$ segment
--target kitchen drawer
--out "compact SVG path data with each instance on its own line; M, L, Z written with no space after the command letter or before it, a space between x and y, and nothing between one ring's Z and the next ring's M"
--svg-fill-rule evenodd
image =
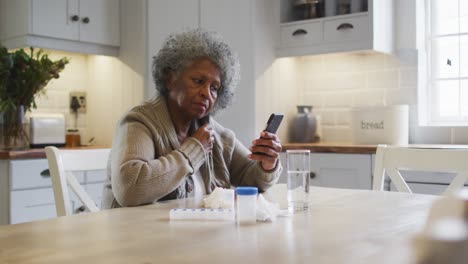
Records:
M290 25L285 25L281 26L281 46L285 47L292 46L297 46L314 44L318 43L322 41L322 35L321 24L320 20L315 22L310 22L298 24Z
M48 164L46 159L32 159L28 160L14 160L10 161L11 188L13 190L29 188L44 187L51 186L50 175L48 171Z
M56 213L54 197L52 188L42 188L44 189L30 190L25 190L15 191L11 192L11 206L10 223L12 224L32 221L39 220L47 219L56 217Z
M14 160L10 161L10 165L11 185L12 190L24 189L33 188L44 187L48 187L52 186L50 175L48 168L48 164L47 159L29 159L27 160ZM80 183L84 183L84 178L82 173L77 175L77 179Z
M324 21L324 42L336 42L359 41L369 39L370 30L370 26L369 19L368 15L362 15L348 18L340 19L336 19Z

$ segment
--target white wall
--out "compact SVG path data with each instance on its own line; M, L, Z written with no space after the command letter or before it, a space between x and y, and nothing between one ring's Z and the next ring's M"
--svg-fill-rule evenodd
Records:
M82 91L86 92L89 86L88 70L88 56L83 54L72 53L56 51L46 50L45 51L53 61L65 57L69 58L70 62L60 74L59 79L52 79L45 88L45 93L37 97L36 101L38 108L31 111L34 112L45 112L62 113L66 118L66 124L67 128L75 128L75 116L70 111L70 104L69 93L73 91ZM79 114L76 126L79 130L86 134L86 130L88 126L87 118L89 111L85 114Z
M90 112L88 116L88 126L89 136L95 136L97 144L110 146L112 142L112 138L115 127L118 121L124 113L134 106L140 103L143 97L143 89L144 81L143 76L136 72L127 65L121 62L118 58L102 56L90 56L89 60L90 62L88 72L90 83L88 90L88 104Z
M60 51L47 51L51 59L56 60L63 57L68 57L71 61L66 66L59 79L54 79L46 86L44 95L37 98L38 108L31 112L46 112L61 113L65 115L67 128L75 128L75 119L69 108L70 102L69 93L73 91L83 91L87 93L87 113L78 115L77 127L80 131L82 143L88 142L94 136L96 145L111 146L113 131L117 122L126 110L141 102L143 97L143 75L137 72L118 58L113 57L61 52Z

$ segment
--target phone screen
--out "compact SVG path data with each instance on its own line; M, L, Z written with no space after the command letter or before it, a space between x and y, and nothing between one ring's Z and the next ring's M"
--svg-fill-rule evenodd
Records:
M280 125L283 118L283 114L273 113L272 113L269 118L265 129L263 130L272 133L276 133L276 132Z

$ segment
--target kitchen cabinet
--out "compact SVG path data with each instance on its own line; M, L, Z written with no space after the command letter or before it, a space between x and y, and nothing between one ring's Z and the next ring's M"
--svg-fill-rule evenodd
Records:
M355 189L372 189L372 154L352 154L330 153L310 153L310 160L311 174L310 185L325 187ZM286 153L282 152L280 155L280 159L284 167L282 174L280 178L279 182L283 183L287 183Z
M337 52L364 51L375 51L388 53L392 53L394 49L393 10L394 0L380 0L350 1L349 11L337 11L347 13L338 15L334 12L322 12L329 16L314 18L308 18L297 14L297 6L294 6L295 1L281 0L280 3L279 37L277 49L277 57L299 56ZM327 4L335 3L338 6L341 1L325 0L325 10L327 10ZM359 8L353 8L354 3L360 3ZM339 10L339 7L332 9Z
M77 52L117 56L120 42L119 14L120 10L119 1L111 0L22 0L16 1L0 0L0 41L9 48L16 48L28 46Z
M56 217L56 212L52 186L48 169L47 159L27 159L23 160L0 160L0 224L13 224L52 218ZM91 197L99 207L102 199L102 190L105 178L105 171L93 171L91 172L84 172L77 174L77 179L84 187ZM80 212L81 203L76 195L70 190L72 208L76 213Z

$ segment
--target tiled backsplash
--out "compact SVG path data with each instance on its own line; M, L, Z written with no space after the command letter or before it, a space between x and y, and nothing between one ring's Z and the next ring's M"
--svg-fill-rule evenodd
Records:
M296 112L296 105L305 104L314 106L313 112L320 116L322 141L351 142L350 111L351 107L405 104L410 105L410 129L409 133L410 143L462 144L468 142L468 128L434 127L421 127L417 125L417 55L411 51L395 56L377 53L357 53L331 54L307 57L278 59L257 77L256 90L256 131L262 130L269 112L282 112L286 114L285 123L280 127L279 134L282 141L287 143L288 125ZM65 56L70 58L70 62L62 73L59 79L52 80L46 88L47 93L37 100L38 108L33 112L57 112L65 114L68 128L75 127L74 118L69 109L69 91L87 91L88 103L87 114L79 114L77 125L85 142L95 136L97 144L110 145L114 128L118 119L129 108L140 103L143 97L143 77L117 58L58 52L49 52L51 59L58 59Z
M396 56L371 52L373 53L356 53L330 54L306 57L278 59L274 64L259 80L272 78L278 81L268 88L273 95L265 96L265 93L259 93L259 104L257 112L268 111L281 111L286 113L288 122L296 112L295 105L313 105L313 112L320 116L321 120L322 141L332 142L352 142L352 135L350 125L352 107L373 106L380 106L406 104L410 106L409 143L458 144L468 143L468 128L436 127L419 127L417 120L417 52L401 52ZM288 127L286 126L280 131L282 140L288 140L286 136ZM274 102L274 97L278 97L288 102Z
M54 79L46 86L46 93L38 98L36 102L39 107L32 112L45 112L62 113L66 116L66 128L75 128L75 115L70 112L69 108L70 102L69 93L73 91L82 91L87 93L87 113L79 113L76 125L80 132L82 143L86 143L94 136L96 145L111 146L114 129L119 118L131 107L140 103L143 97L143 76L136 73L127 65L118 58L112 57L71 53L56 51L47 51L51 59L55 60L64 57L68 57L70 61L61 74L59 79Z
M341 141L348 142L352 141L350 124L352 107L393 105L398 104L416 105L417 69L417 58L406 53L404 60L399 60L393 56L377 53L347 53L345 54L334 54L300 58L297 62L300 70L298 74L303 94L301 104L313 104L315 113L321 116L322 132L323 141Z
M66 119L66 125L67 129L76 127L84 134L86 134L87 124L87 113L78 114L77 124L75 126L75 115L70 112L70 104L69 93L73 91L81 91L86 92L89 86L88 71L88 55L73 53L68 53L57 51L46 50L49 56L53 60L57 60L61 58L66 57L70 59L70 63L66 65L65 69L60 73L60 77L57 79L52 79L46 87L46 93L39 96L36 100L38 108L31 112L44 112L61 113L65 115Z

